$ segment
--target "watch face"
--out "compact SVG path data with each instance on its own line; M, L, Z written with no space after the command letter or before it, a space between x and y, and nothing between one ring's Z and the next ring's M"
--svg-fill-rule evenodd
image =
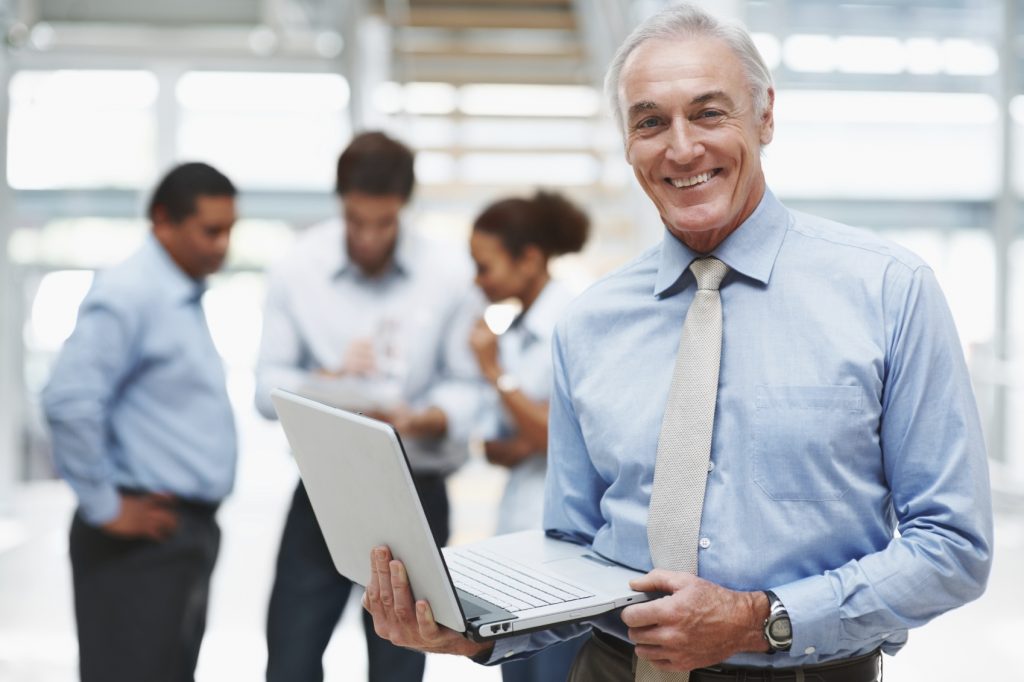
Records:
M782 642L791 638L792 634L791 621L787 618L779 618L779 619L772 621L769 626L770 635L774 640Z

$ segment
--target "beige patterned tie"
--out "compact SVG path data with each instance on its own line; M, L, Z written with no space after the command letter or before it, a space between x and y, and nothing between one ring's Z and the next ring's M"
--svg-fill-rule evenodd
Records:
M697 291L685 318L659 438L653 486L649 509L647 534L654 567L696 574L699 531L707 477L720 366L722 338L722 310L719 286L729 267L721 261L709 257L696 260L689 266L697 281ZM686 682L689 673L668 673L657 670L644 659L637 659L636 682Z

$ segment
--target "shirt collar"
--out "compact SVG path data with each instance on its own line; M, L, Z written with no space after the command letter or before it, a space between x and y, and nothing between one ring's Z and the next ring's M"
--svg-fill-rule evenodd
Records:
M552 337L563 306L560 302L559 290L562 286L554 280L549 280L537 298L526 312L520 315L513 324L534 338L540 339Z
M394 272L400 275L408 275L412 270L414 245L410 243L415 240L407 234L408 230L403 223L399 228L397 241L392 264ZM343 221L340 222L338 249L333 250L336 255L336 264L331 270L335 279L351 272L360 272L348 257L345 240Z
M770 190L766 188L763 197L751 215L710 254L727 264L731 270L767 285L790 221L788 210L781 204ZM704 254L698 254L676 238L666 229L661 248L660 262L653 293L658 297L672 296L684 288L684 276L691 262Z
M188 275L177 265L163 246L152 233L149 233L143 243L142 249L151 265L153 276L160 281L167 296L172 300L183 303L195 303L199 301L207 288L205 280L195 280Z

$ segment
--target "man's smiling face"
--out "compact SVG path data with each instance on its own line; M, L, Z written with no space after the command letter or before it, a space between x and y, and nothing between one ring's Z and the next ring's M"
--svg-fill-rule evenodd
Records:
M641 186L657 207L664 222L673 235L698 252L709 253L752 213L763 195L765 183L760 161L760 147L770 142L773 134L772 91L765 112L755 111L750 88L740 60L723 40L703 36L673 40L650 39L637 47L625 62L619 83L628 159Z

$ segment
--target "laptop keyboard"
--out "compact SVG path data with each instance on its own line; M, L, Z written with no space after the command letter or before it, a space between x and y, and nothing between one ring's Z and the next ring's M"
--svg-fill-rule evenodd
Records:
M504 556L500 557L485 550L458 549L457 551L444 551L444 557L453 581L456 587L488 601L510 612L516 612L549 605L560 604L593 596L578 587L566 583L553 576L519 564Z

